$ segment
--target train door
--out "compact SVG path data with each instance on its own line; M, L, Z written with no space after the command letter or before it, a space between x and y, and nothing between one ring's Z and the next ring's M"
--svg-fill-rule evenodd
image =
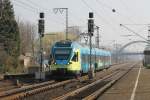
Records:
M80 71L81 70L80 61L80 55L78 51L74 53L72 60L73 69L77 71Z

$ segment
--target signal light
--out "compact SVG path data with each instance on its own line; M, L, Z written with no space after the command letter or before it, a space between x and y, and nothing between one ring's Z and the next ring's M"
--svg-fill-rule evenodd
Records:
M39 15L40 18L38 22L38 32L42 38L44 35L45 26L44 23L45 25L44 17L44 13L42 11Z
M44 18L44 13L42 11L40 14L40 18Z
M94 20L93 19L89 19L88 22L88 33L90 33L94 32Z
M40 19L38 25L38 30L39 34L41 34L43 38L44 34L43 35L44 32L44 27L45 29L44 24L45 21L42 19Z
M94 16L93 12L89 12L89 18L93 18Z

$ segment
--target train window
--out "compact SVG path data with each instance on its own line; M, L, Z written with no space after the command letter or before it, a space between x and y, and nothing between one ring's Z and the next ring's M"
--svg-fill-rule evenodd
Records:
M75 53L72 59L72 61L73 61L77 62L78 60L78 53Z
M55 59L58 60L67 60L68 59L70 55L71 49L66 48L68 49L60 49L56 48L54 52L55 56Z
M60 49L56 49L55 52L55 54L69 54L71 50L67 49L69 50L65 49L66 50Z
M78 52L76 53L77 57L77 62L78 60Z
M55 59L58 60L67 60L68 59L70 55L68 54L55 54Z

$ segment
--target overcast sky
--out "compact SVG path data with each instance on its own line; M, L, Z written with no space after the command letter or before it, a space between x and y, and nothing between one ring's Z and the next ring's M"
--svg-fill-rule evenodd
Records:
M120 27L120 23L125 25L129 28L137 32L144 37L147 38L147 33L148 25L143 25L146 24L150 24L150 10L149 12L150 6L150 0L10 0L13 2L16 18L19 18L20 20L29 21L29 22L37 24L39 15L38 17L39 12L45 12L46 30L46 32L56 32L63 31L65 28L65 12L56 14L53 12L53 8L64 8L62 7L68 8L69 12L69 26L81 26L81 28L83 32L87 30L87 25L88 13L92 11L93 13L94 11L94 16L95 24L99 26L100 26L100 30L101 40L103 44L113 44L115 40L118 43L122 43L124 44L130 41L135 40L142 40L142 39L136 36L124 37L126 35L134 35L134 34L123 27ZM116 12L112 12L112 8L116 10ZM131 24L133 25L128 25ZM137 24L139 25L134 25Z

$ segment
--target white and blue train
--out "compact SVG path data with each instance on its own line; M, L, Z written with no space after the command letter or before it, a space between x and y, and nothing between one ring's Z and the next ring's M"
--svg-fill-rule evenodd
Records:
M53 59L54 60L52 65L51 66L51 70L52 74L57 74L62 75L60 74L71 75L75 75L79 74L88 73L89 69L90 57L90 48L87 46L82 45L76 42L69 41L63 40L65 41L60 41L55 43L52 47L51 52ZM96 48L92 48L91 55L91 59L92 65L95 71L98 70L100 70L108 68L111 66L111 53L108 51Z

